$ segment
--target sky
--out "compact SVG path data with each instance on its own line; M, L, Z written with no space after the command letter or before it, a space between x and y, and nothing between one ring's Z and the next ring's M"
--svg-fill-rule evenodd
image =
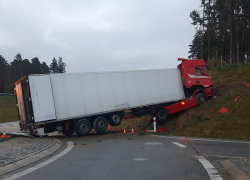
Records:
M30 59L34 57L38 57L40 61L50 64L53 58L62 57L64 62L67 64L66 71L69 72L102 71L136 70L147 69L174 68L179 64L177 58L187 58L190 44L195 33L195 28L191 23L191 19L189 15L192 10L199 9L200 0L73 0L10 0L0 0L0 53L8 62L12 61L17 53L21 53L23 59L25 58Z

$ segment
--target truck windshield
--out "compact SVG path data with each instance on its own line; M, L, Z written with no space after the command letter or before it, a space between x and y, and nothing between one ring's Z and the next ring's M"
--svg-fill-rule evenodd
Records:
M201 71L200 71L199 67L195 67L195 72L197 75L201 75Z

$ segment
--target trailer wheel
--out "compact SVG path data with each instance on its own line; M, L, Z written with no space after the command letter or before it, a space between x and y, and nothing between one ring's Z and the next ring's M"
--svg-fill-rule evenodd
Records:
M104 117L99 117L95 119L93 123L94 130L98 133L101 133L106 131L108 127L108 122L106 118Z
M75 130L78 135L81 136L88 135L92 129L91 128L91 122L90 124L89 120L85 119L80 119L82 120L78 120L76 124Z
M203 93L199 93L196 98L197 103L200 105L207 101L206 95Z
M71 129L69 130L62 130L62 132L64 135L69 137L70 136L75 132Z
M117 126L121 124L122 118L120 113L112 113L114 114L110 114L108 121L111 126Z
M161 108L157 110L156 115L156 119L159 121L163 121L167 120L168 117L168 113L166 109L162 108Z

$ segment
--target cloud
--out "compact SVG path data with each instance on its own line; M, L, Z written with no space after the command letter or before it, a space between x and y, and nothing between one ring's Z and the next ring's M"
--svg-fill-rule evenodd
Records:
M199 1L177 0L173 1L131 0L97 0L93 1L81 0L76 1L62 0L55 1L39 0L35 1L27 0L20 1L16 0L9 0L7 1L0 1L0 20L1 24L0 33L0 54L4 56L8 61L12 61L16 53L20 52L23 58L29 58L37 57L42 61L50 63L53 57L63 57L63 61L67 64L66 72L97 71L139 69L143 69L177 67L177 57L188 57L188 46L192 39L195 31L188 13L199 7Z

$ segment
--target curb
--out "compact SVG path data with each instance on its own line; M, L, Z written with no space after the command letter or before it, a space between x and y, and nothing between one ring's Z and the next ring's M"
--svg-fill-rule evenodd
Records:
M19 161L15 162L11 164L5 165L7 166L0 167L0 176L1 176L16 170L35 162L45 158L46 157L50 155L60 149L62 145L62 141L61 141L57 139L56 138L56 142L52 146L45 150L39 153L29 157L23 159Z
M12 136L10 136L6 138L2 138L1 137L0 142L3 142L11 139L12 138L14 137Z
M237 180L250 180L250 178L244 171L239 168L233 163L229 160L224 160L226 161L221 161L220 163L233 177Z

